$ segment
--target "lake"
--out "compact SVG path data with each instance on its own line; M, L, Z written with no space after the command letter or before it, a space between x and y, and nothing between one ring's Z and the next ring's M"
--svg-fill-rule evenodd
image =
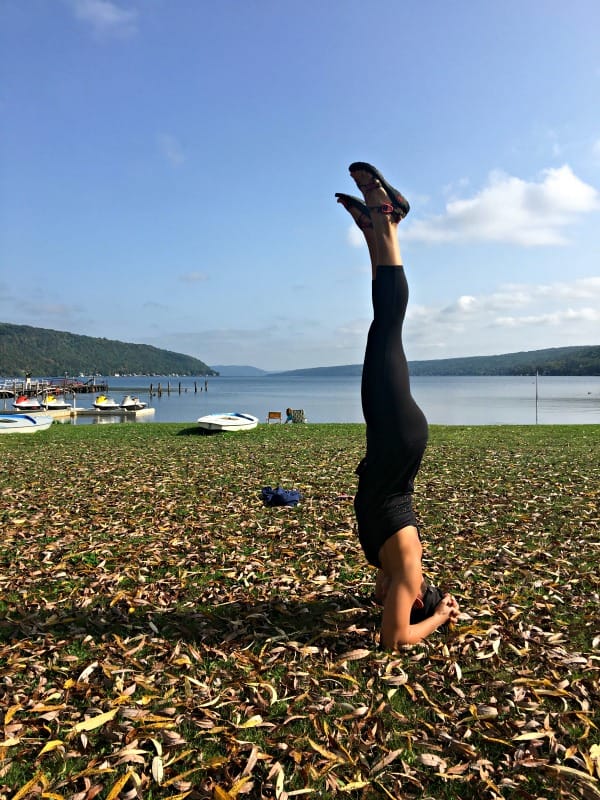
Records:
M249 412L265 422L268 410L283 411L288 407L303 409L309 422L363 422L360 400L360 377L299 377L271 375L255 377L208 377L205 390L205 378L129 377L107 378L111 395L118 400L125 393L136 393L156 410L153 416L142 417L139 421L172 422L195 422L198 417L210 413L233 411ZM412 392L431 424L454 425L527 424L600 424L600 377L538 377L536 401L536 376L515 377L412 377ZM77 406L91 406L92 395L77 395ZM73 424L88 424L97 422L96 418L78 417ZM102 417L102 422L119 421L120 417ZM160 383L163 395L157 397L156 388ZM151 398L149 392L151 384L155 392Z

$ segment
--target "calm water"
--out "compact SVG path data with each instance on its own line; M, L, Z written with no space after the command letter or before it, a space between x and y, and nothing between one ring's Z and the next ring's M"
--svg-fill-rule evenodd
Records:
M204 379L194 378L109 378L110 394L118 401L123 394L134 391L155 409L154 415L142 417L138 421L173 422L195 422L198 417L210 413L233 411L249 412L265 422L268 410L284 411L287 406L304 409L308 422L363 422L360 404L360 377L289 377L265 376L244 378L222 377L208 379L208 389L204 392ZM536 424L536 378L532 377L414 377L411 382L413 394L431 424L460 425L504 424ZM537 384L537 423L542 424L600 424L600 377L539 377ZM77 406L91 406L92 395L78 395ZM149 396L150 384L155 389L160 382L163 390L162 396ZM98 423L96 418L79 417L74 424ZM120 418L103 418L103 422L118 422ZM170 381L171 393L165 392Z

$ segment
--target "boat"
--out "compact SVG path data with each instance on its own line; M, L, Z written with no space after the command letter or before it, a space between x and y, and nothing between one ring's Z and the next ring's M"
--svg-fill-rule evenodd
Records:
M7 433L33 433L37 431L48 429L54 421L52 417L43 415L35 416L24 414L9 414L5 415L0 415L0 434Z
M138 397L127 395L121 400L121 402L119 405L120 408L127 411L138 411L146 408L147 404L148 403L141 401Z
M93 403L94 408L101 410L119 410L120 408L119 404L112 398L108 396L104 395L99 395Z
M257 427L258 422L258 418L249 414L237 412L228 412L230 413L211 414L200 417L197 421L200 427L206 430L213 431L231 431L250 430Z
M42 405L37 397L29 397L25 395L21 395L13 402L13 406L20 410L28 410L26 411L40 410L42 409Z
M67 402L63 397L58 397L54 395L48 395L42 402L42 406L47 410L62 410L71 408L72 404Z

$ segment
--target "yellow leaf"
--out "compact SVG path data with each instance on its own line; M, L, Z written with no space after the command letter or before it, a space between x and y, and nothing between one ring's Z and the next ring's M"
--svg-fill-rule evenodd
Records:
M330 671L325 671L324 674L330 676L335 677L341 680L345 680L350 682L356 685L358 685L359 682L351 676L347 674L334 672Z
M71 732L72 734L84 731L90 731L100 727L114 718L118 712L119 708L115 708L110 711L100 714L76 724Z
M119 778L113 786L106 798L106 800L116 800L119 794L134 772L131 770L124 775Z
M18 744L21 740L20 738L11 738L0 742L0 748L2 748L14 746Z
M39 753L37 757L38 758L44 754L50 752L54 750L63 744L63 740L51 740L47 742Z
M222 765L227 762L227 758L223 756L214 756L207 760L206 765L211 768L216 768ZM219 730L224 730L224 728L220 728Z
M162 787L164 788L174 784L185 779L190 775L197 772L202 768L196 767L174 776L163 782ZM186 752L187 754L195 752L191 750ZM170 764L174 762L169 762ZM169 799L172 800L172 798Z
M332 761L336 761L340 763L344 763L344 759L316 743L310 739L308 739L309 743L314 750L328 760Z
M31 789L42 780L42 783L45 784L46 782L41 772L39 772L29 781L13 796L12 800L20 800L25 797L29 794Z
M229 791L228 795L232 797L236 797L247 782L251 780L251 776L244 776L235 782Z
M271 696L271 705L278 701L278 697L277 692L274 686L270 684L265 682L259 683L250 683L247 685L258 688L263 688L268 691Z
M35 705L31 710L31 712L40 713L56 712L64 709L67 706L64 704L54 705L41 703Z
M226 790L216 785L213 790L213 800L233 800L232 795Z
M357 790L364 788L370 785L370 782L366 781L352 781L345 785L339 785L339 789L345 792Z
M255 727L263 723L263 718L259 715L254 715L247 720L243 723L235 727L242 728L246 728Z
M9 724L13 717L16 712L22 709L22 704L17 704L8 708L5 715L3 724L5 726Z
M414 701L416 701L416 694L414 690L411 685L407 683L402 684L404 688L409 694Z
M192 792L192 790L189 790L175 795L171 795L169 796L169 800L183 800L189 796Z
M532 741L538 739L542 739L550 735L548 731L539 731L535 732L530 732L518 735L513 737L513 741Z

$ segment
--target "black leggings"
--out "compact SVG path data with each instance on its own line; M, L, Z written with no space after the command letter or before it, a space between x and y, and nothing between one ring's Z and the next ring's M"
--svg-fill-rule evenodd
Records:
M427 444L428 428L425 416L411 395L408 366L402 343L402 330L408 299L408 287L403 266L379 266L372 286L374 317L368 336L361 385L362 405L367 428L366 455L358 467L359 483L355 504L360 541L368 561L379 567L379 550L385 541L397 531L409 525L418 525L410 502L415 480Z

